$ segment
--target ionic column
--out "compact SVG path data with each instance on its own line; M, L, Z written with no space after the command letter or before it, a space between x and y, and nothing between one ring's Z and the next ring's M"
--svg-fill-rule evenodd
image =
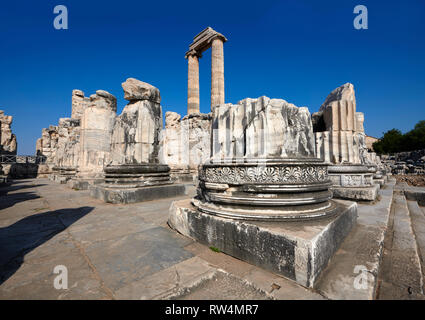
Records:
M225 103L224 88L224 63L223 42L223 38L217 37L212 40L211 50L212 49L211 55L212 59L211 70L211 108L217 105Z
M187 114L196 113L200 113L199 86L199 64L198 55L195 53L190 53L186 56L188 60L188 103L188 107Z

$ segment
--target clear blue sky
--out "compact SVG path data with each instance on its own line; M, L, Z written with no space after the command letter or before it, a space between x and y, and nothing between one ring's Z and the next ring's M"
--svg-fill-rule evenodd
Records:
M387 1L316 0L258 1L127 1L83 1L71 0L27 1L2 1L0 5L0 108L14 117L13 130L18 139L19 154L34 154L36 140L41 134L41 129L57 122L60 117L69 117L71 110L71 90L77 87L89 95L100 89L106 90L118 97L118 112L125 106L121 84L127 77L134 77L160 88L164 113L170 110L185 114L187 90L187 62L184 57L193 36L209 25L229 38L224 48L226 102L234 103L244 98L265 95L275 98L282 98L299 106L308 106L311 113L316 112L330 91L348 81L355 85L357 100L357 110L365 113L365 126L367 134L380 137L383 132L395 127L405 131L411 129L417 121L425 119L425 0ZM201 111L208 112L210 104L210 52L206 52L200 62ZM53 7L60 4L66 5L69 12L69 30L55 30L53 26ZM356 30L353 26L353 8L359 4L366 5L369 13L368 30Z

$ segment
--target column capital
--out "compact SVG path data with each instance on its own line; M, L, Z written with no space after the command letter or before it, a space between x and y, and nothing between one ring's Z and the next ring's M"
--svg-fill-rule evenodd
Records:
M199 58L203 57L202 56L202 53L197 51L193 49L191 51L190 49L187 53L186 51L185 58L186 59L188 59L189 56L195 56Z
M219 39L224 43L225 42L227 42L227 38L223 35L219 33L217 33L215 34L208 39L208 41L211 45L214 40Z

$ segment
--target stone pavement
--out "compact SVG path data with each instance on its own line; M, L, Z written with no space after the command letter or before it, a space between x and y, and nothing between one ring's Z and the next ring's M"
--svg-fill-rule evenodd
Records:
M299 286L292 282L199 244L171 230L167 224L168 212L171 202L185 197L174 198L127 205L106 204L99 200L89 198L89 191L75 191L46 179L16 180L12 186L0 190L0 299L163 299L167 298L198 299L324 299L317 293ZM68 289L54 289L55 276L54 268L59 265L67 266L68 274Z
M393 180L380 190L380 200L375 204L359 203L357 225L343 243L323 273L315 290L307 289L291 281L197 243L171 230L167 224L169 208L172 201L184 199L194 194L194 188L187 186L188 196L125 205L107 204L102 201L90 198L88 191L76 191L46 179L16 180L10 187L0 188L0 299L264 299L424 299L423 286L425 239L425 220L424 209L415 201L402 199ZM55 276L54 269L58 265L66 266L68 273L68 289L54 289ZM367 268L370 280L367 287L358 289L353 285L360 272L354 268L362 265Z

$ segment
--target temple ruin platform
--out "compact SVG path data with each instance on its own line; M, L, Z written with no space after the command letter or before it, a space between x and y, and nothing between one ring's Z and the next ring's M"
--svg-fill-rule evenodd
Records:
M188 199L174 202L170 210L169 225L182 234L206 245L215 247L229 255L284 276L306 287L313 287L317 278L341 243L356 223L357 213L357 203L347 201L337 201L338 211L331 217L308 221L278 222L274 221L266 222L228 219L198 211Z
M296 299L309 300L338 299L425 299L418 286L419 264L415 257L413 242L418 240L418 250L425 250L422 237L416 238L409 226L416 231L424 226L424 200L425 188L404 188L407 197L413 191L418 200L402 200L391 210L394 182L389 182L380 192L379 203L358 203L358 217L352 231L342 243L321 275L314 290L302 286L276 273L268 271L197 242L174 231L167 224L171 202L188 199L194 195L194 189L190 190L187 196L130 204L111 204L89 197L89 191L76 191L46 179L14 180L12 186L0 189L0 299L116 299L229 299ZM56 290L53 285L53 268L58 265L66 265L69 275L68 290ZM352 285L360 274L354 270L359 265L369 269L370 281L366 287L357 289ZM412 258L407 266L390 262L399 260L404 254ZM392 247L383 246L394 230L396 234ZM412 250L404 251L396 249L408 243ZM391 215L395 215L395 225L391 226ZM416 213L410 218L408 212Z

